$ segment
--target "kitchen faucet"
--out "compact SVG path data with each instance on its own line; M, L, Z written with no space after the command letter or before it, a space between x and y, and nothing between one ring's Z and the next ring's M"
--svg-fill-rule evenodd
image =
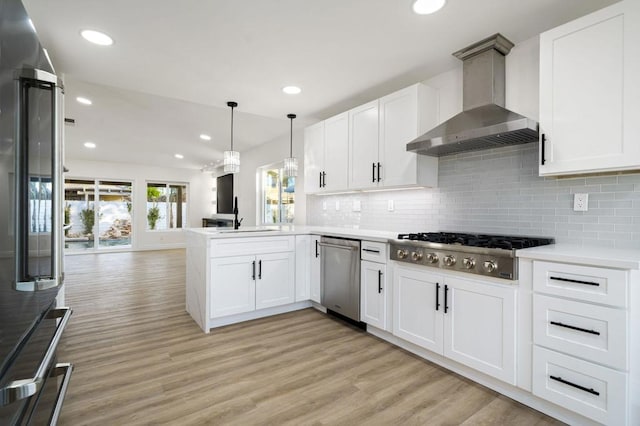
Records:
M243 219L244 218L240 218L240 220L238 220L238 196L234 197L234 206L233 210L234 218L234 230L240 229L239 228L241 223Z

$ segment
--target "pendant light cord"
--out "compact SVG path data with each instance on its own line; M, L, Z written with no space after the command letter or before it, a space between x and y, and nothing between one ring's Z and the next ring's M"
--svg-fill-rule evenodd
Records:
M293 119L297 118L295 114L288 114L287 116L290 120L290 158L293 158L292 150L292 146L293 128Z
M238 106L238 103L234 101L229 101L228 103L227 101L227 106L231 108L231 151L233 151L233 136L234 112L234 108Z

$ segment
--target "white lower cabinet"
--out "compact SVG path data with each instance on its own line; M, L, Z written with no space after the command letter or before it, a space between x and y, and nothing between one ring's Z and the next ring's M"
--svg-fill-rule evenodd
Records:
M378 328L382 330L387 330L387 307L388 291L387 268L385 264L362 260L361 265L361 321Z
M220 250L211 251L209 274L210 296L209 303L210 319L249 312L256 310L295 303L295 266L294 237L257 237L255 238L218 239L210 242L210 248L216 248ZM237 255L241 252L247 255Z
M253 274L254 268L255 256L232 256L234 257L215 258L210 261L211 275L211 317L219 317L247 312L255 310L256 303L255 298L256 287Z
M295 264L295 301L297 302L311 299L310 298L310 285L311 273L310 269L311 263L311 256L310 252L311 246L310 242L311 238L310 235L296 235L295 240L296 247Z
M311 235L311 241L310 239L311 247L310 280L310 299L317 304L321 303L321 264L319 243L321 237L317 235Z
M285 253L264 254L257 257L257 267L256 282L255 301L256 309L262 309L295 302L295 254L291 252Z
M448 275L431 273L419 267L407 267L396 264L394 272L394 311L393 334L412 343L511 384L515 384L516 328L516 290L513 286L460 278Z

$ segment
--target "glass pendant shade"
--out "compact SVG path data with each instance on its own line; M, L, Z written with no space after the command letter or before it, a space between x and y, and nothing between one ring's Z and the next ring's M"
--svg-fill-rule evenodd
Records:
M298 163L297 158L293 157L292 151L293 135L293 119L297 118L295 114L288 114L287 116L290 120L290 156L284 159L284 175L287 177L296 177L298 172Z
M298 162L297 158L293 157L289 157L291 158L285 158L284 161L284 173L286 177L296 177L298 173Z
M224 172L229 173L238 173L240 169L240 153L237 151L224 151L224 158L223 162L224 168Z
M233 128L234 108L238 106L237 102L229 101L226 105L231 108L231 124L230 141L231 143L230 150L224 151L223 164L224 168L224 172L229 173L238 173L240 169L240 154L238 151L234 151L233 146Z

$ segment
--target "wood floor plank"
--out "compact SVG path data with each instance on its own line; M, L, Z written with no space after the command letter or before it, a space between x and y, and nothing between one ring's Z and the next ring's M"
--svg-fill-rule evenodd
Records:
M312 309L304 310L219 328L205 335L185 311L185 250L168 250L153 252L88 254L66 257L66 298L74 312L59 350L59 360L74 362L75 369L60 420L60 425L308 425L381 425L398 424L417 425L490 424L555 425L559 422L370 335Z

